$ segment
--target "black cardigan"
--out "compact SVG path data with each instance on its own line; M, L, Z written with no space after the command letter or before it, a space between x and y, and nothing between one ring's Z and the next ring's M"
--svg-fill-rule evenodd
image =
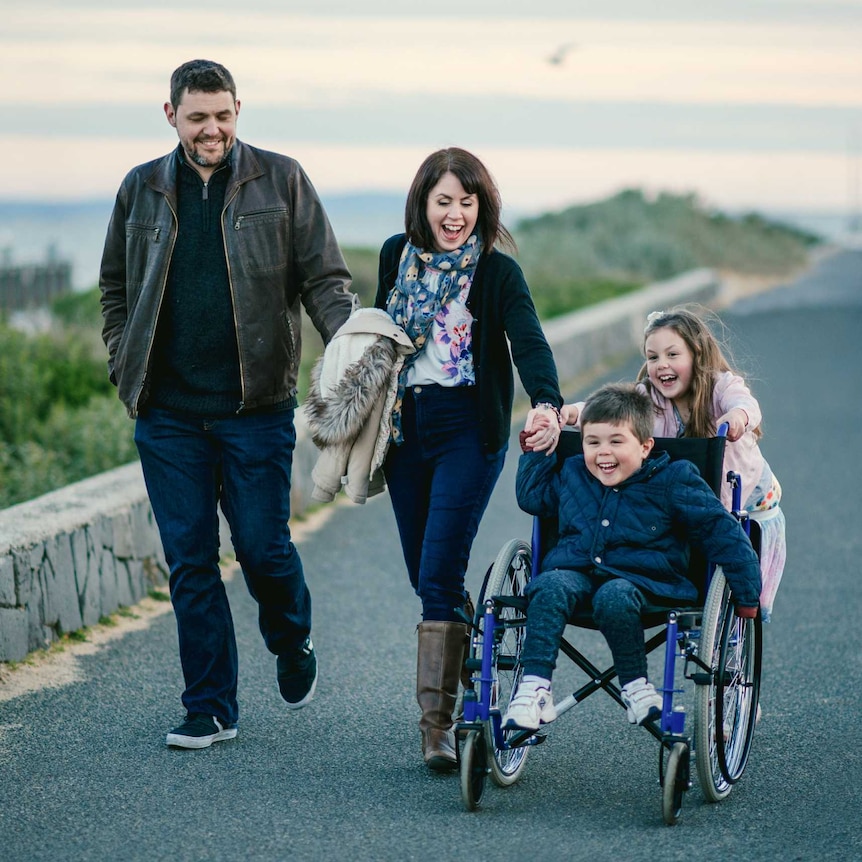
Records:
M483 444L489 454L498 452L506 446L510 435L514 392L513 361L518 370L520 379L533 404L547 402L559 408L563 405L553 355L544 335L527 285L520 267L511 257L496 250L480 255L466 304L473 317L472 336L473 361L479 397ZM378 283L375 307L385 309L388 296L396 280L400 257L406 240L403 233L387 239L380 252Z

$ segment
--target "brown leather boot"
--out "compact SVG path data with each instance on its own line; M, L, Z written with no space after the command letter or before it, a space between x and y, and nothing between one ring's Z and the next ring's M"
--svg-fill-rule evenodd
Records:
M417 700L422 711L422 717L419 722L424 760L429 768L436 771L446 771L455 769L457 765L452 728L452 715L455 704L464 655L464 648L467 626L463 623L439 621L429 621L418 624L417 679Z

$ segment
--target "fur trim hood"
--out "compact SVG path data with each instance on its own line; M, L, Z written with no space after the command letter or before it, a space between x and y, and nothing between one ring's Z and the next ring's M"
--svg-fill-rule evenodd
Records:
M356 439L378 400L387 399L387 392L393 389L405 355L414 352L415 348L404 330L394 322L387 312L374 308L360 308L355 310L335 334L311 372L310 386L305 405L305 411L314 443L320 448L348 443Z
M313 441L319 448L351 442L359 435L374 405L384 394L389 385L393 369L399 354L393 341L384 337L377 337L365 349L359 359L348 366L340 376L335 386L322 392L321 379L327 377L324 366L328 358L326 353L316 362L312 370L310 385L304 407Z

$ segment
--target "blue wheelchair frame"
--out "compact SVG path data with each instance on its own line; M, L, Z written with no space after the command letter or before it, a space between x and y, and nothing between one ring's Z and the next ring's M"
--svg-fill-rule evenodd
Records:
M675 702L675 696L685 692L675 684L680 659L684 661L683 678L692 680L696 687L714 687L717 693L710 702L710 733L719 733L715 728L724 728L724 693L728 673L722 658L718 671L698 654L704 606L686 607L648 606L642 615L645 630L664 624L666 628L645 640L647 654L665 644L662 693L663 704L660 720L643 725L660 743L659 777L663 788L663 818L670 826L679 820L683 793L691 787L689 764L694 741L686 731L686 705ZM485 774L495 774L488 764L495 755L541 744L546 738L546 730L502 730L502 715L507 705L494 706L495 651L503 623L497 618L501 608L510 608L523 615L528 601L521 595L486 596L473 621L474 645L481 647L481 660L468 659L467 668L479 674L472 677L474 687L464 692L462 721L456 727L464 802L469 810L476 807L483 791ZM753 652L745 685L753 689L753 707L750 702L740 729L731 732L740 739L708 744L702 732L699 741L708 747L711 767L698 763L698 772L710 787L704 792L709 802L724 798L741 776L748 759L758 697L761 653L759 614L750 636ZM724 479L732 485L732 511L750 536L751 522L741 507L741 485L738 473L723 475L722 464L727 427L725 423L712 440L656 440L654 452L671 450L672 457L687 458L686 447L693 443L710 447L706 456L692 458L717 495ZM555 706L558 717L601 688L624 709L620 688L612 682L617 673L613 665L602 672L563 637L559 648L589 677L587 682ZM745 637L742 627L734 635L732 609L725 586L724 601L731 610L718 607L714 614L722 627L722 649L731 653ZM532 519L531 578L540 574L547 523L536 517ZM700 568L704 596L708 595L715 567L702 560L694 564ZM578 627L596 628L588 611L571 621ZM513 783L523 765L521 761L510 780L494 780L504 786ZM475 733L486 727L487 737ZM524 615L512 626L525 623ZM571 451L558 457L571 457Z

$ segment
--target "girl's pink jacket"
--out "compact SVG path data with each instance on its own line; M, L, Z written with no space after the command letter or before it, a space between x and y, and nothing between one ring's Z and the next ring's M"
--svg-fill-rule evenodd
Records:
M715 421L733 408L742 408L748 416L748 424L742 437L736 442L727 441L724 462L725 472L734 471L741 475L743 505L762 477L764 469L764 460L753 431L762 422L762 414L758 403L741 377L730 372L723 372L716 375L713 397L713 417ZM678 426L672 403L657 392L651 391L650 395L660 412L655 419L653 431L655 436L677 437ZM732 489L726 482L722 487L721 499L726 508L730 509L732 502ZM640 382L639 387L646 391L644 384Z

